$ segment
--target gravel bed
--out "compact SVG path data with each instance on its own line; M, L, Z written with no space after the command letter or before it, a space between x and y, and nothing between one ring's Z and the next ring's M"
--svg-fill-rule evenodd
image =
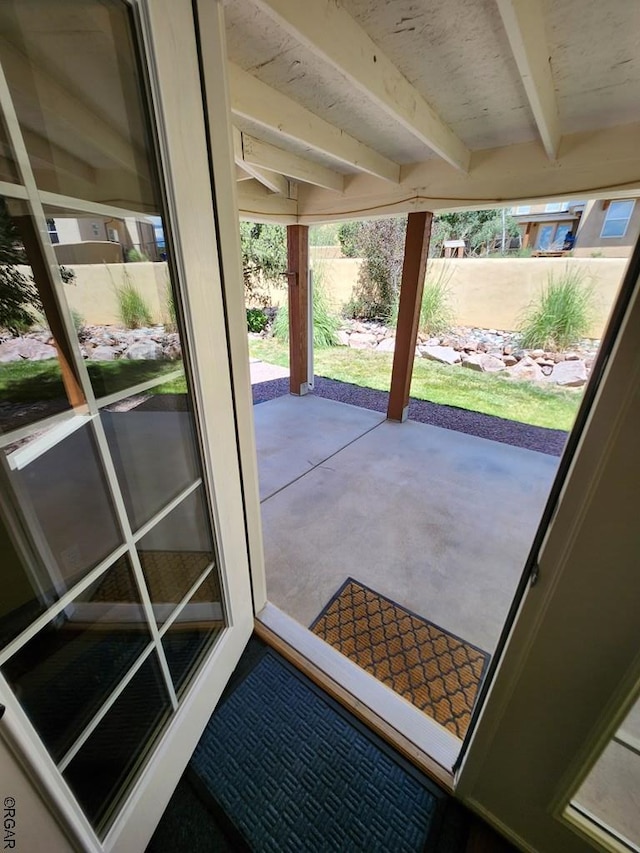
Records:
M554 456L560 456L568 436L568 432L539 427L450 406L410 398L409 419L453 430ZM380 412L385 412L389 393L316 376L314 393L319 396ZM287 378L268 381L253 385L253 403L257 404L289 394L289 382Z

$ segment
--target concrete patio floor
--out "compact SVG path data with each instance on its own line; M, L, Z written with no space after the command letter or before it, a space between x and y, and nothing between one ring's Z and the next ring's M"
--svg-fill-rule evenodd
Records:
M558 458L449 430L410 421L400 424L388 422L378 413L310 395L302 398L287 396L257 405L255 415L262 504L268 599L302 624L308 627L349 575L420 615L490 652L495 649L558 465Z

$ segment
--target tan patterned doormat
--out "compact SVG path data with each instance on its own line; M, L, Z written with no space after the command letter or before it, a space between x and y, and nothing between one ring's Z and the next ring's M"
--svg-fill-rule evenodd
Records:
M486 652L407 610L350 577L333 597L312 625L312 631L460 738L464 738L468 728L476 695L490 657Z

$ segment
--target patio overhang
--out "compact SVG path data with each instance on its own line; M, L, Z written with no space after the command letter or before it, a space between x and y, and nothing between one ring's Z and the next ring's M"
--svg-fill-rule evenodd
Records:
M595 0L572 1L561 6L540 0L454 0L446 5L427 0L387 3L376 0L318 0L304 5L291 0L237 0L225 6L231 110L236 129L235 154L239 166L265 171L237 184L240 216L252 220L303 224L422 211L438 211L488 207L550 199L630 197L640 193L640 106L635 96L640 80L640 67L632 35L637 29L637 11L623 0L602 5ZM288 179L277 184L265 174ZM290 182L299 184L294 196Z

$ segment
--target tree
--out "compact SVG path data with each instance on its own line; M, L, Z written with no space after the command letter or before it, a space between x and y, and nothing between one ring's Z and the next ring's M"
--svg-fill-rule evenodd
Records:
M370 319L388 320L398 297L402 272L406 226L407 220L406 215L390 218L370 220L357 223L358 227L347 234L347 239L341 238L342 247L347 243L349 251L353 251L353 256L362 257L364 262L361 266L350 311L354 316Z
M287 268L286 228L281 225L240 222L241 248L246 303L256 303L266 306L269 302L269 286L283 287L285 283L283 276Z
M34 324L34 317L30 308L41 310L41 303L37 288L32 278L23 274L17 267L28 263L25 252L20 240L16 226L7 208L5 200L0 198L0 326L17 335Z
M499 209L439 214L434 219L430 248L430 256L439 258L442 254L444 240L455 239L464 239L468 250L472 254L488 253L496 241L502 242L503 222L503 211ZM505 233L507 237L518 236L519 230L516 221L510 214L505 213L504 220Z

